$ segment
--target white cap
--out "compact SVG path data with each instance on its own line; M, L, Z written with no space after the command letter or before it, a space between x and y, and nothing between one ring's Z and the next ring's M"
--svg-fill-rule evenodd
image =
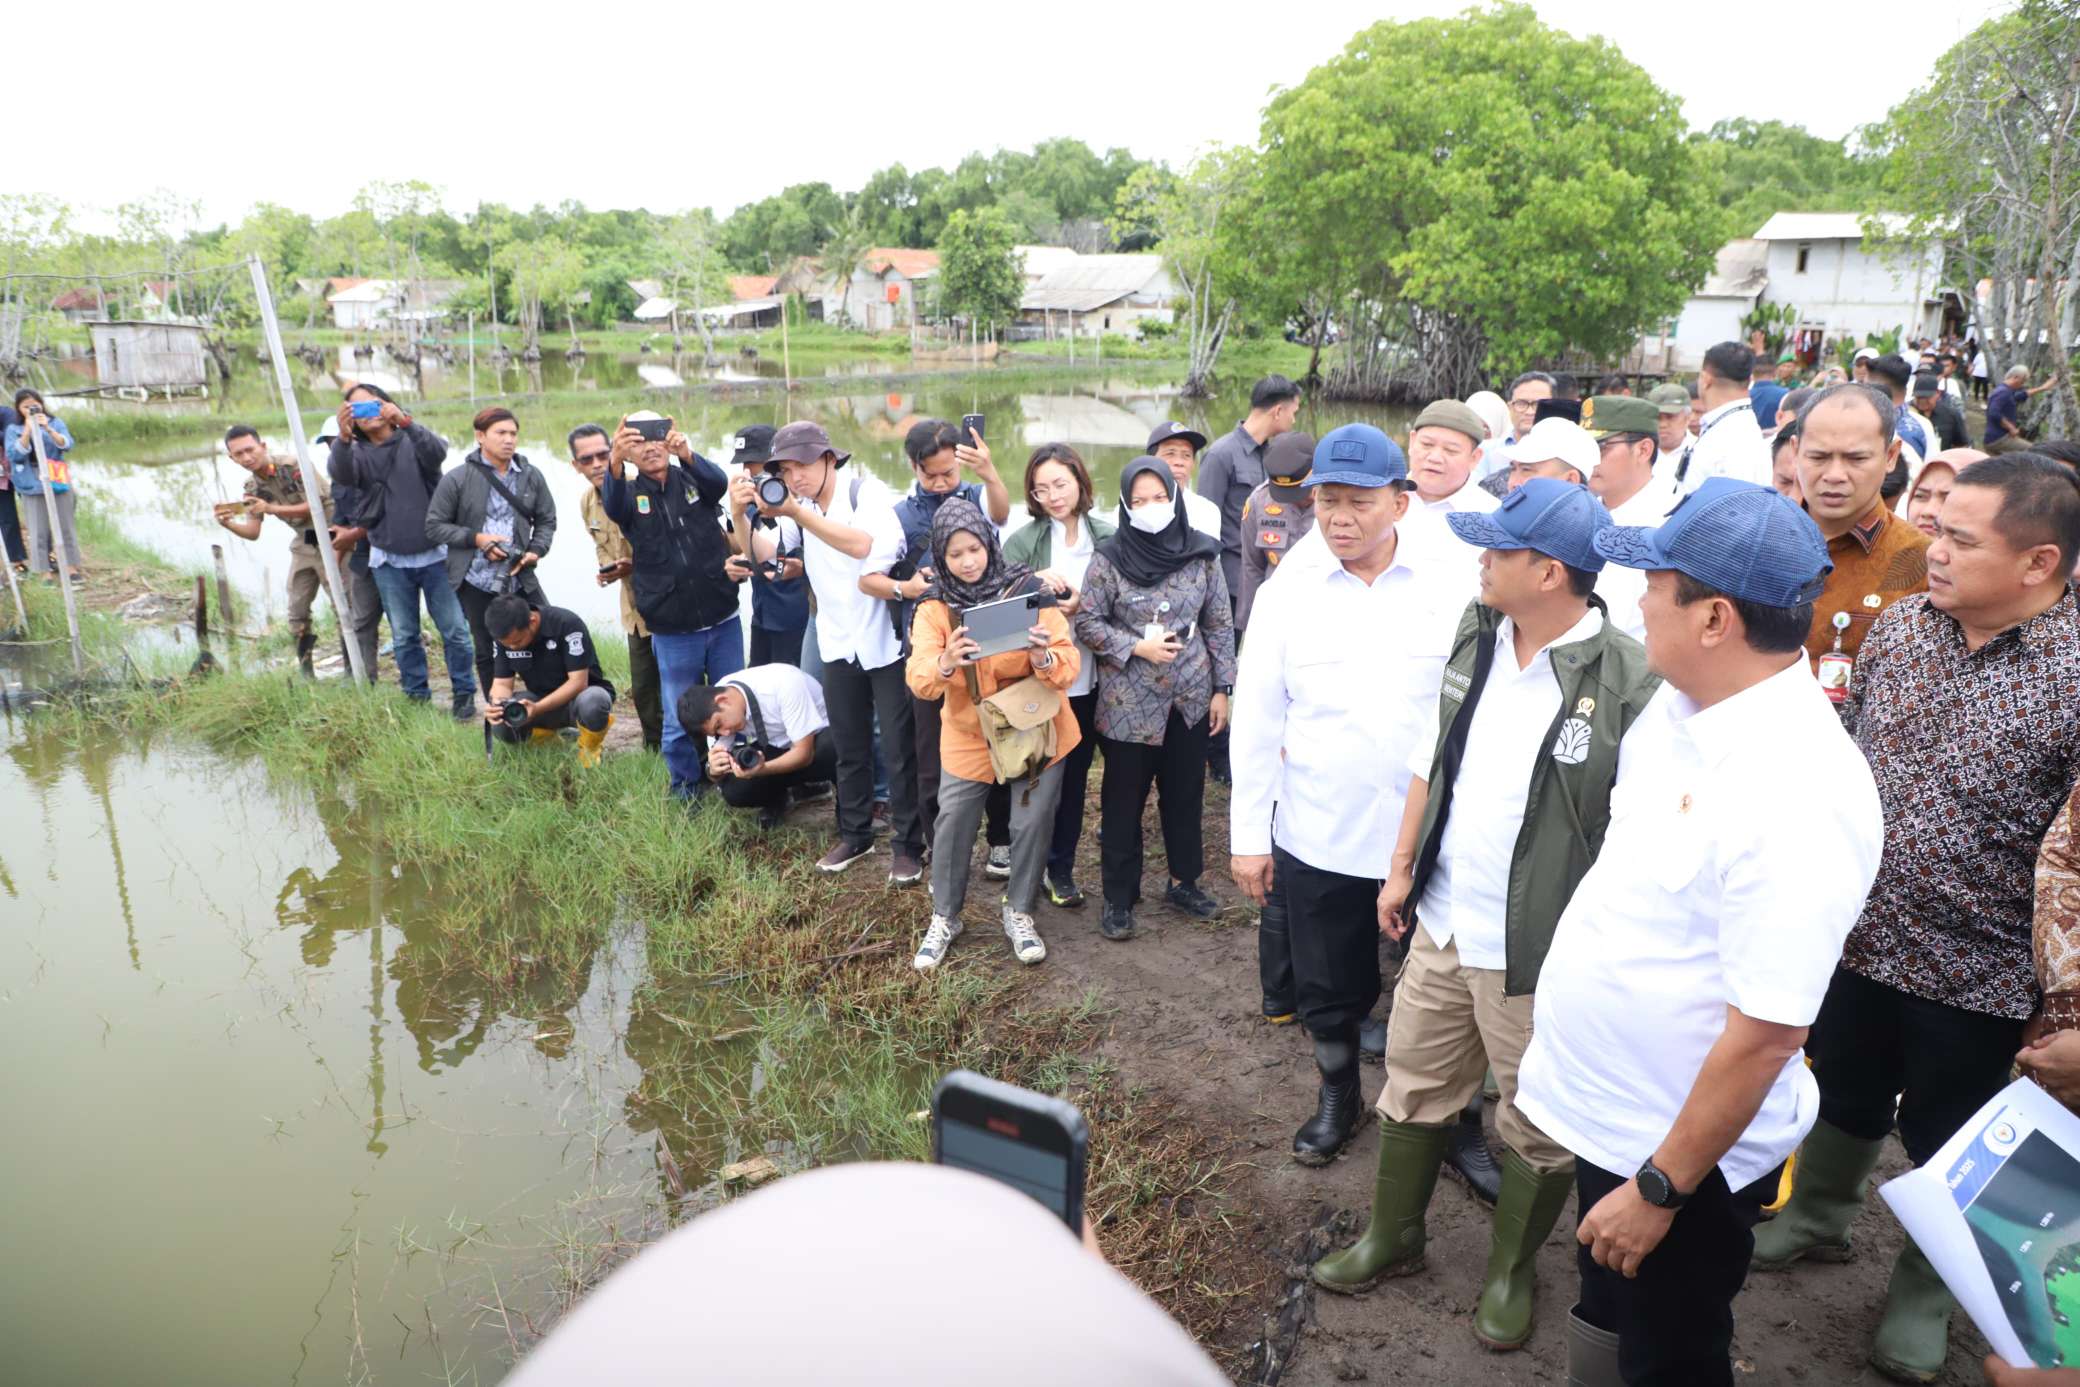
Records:
M333 414L323 416L315 434L311 438L311 442L325 442L337 437L339 432L337 416Z
M1875 347L1865 346L1857 350L1852 357L1852 362L1869 359L1877 359L1881 354Z
M1556 459L1580 473L1585 481L1595 470L1600 454L1599 445L1578 423L1556 416L1540 420L1528 433L1509 448L1510 462L1538 463Z
M666 417L656 412L648 409L637 411L626 416L624 421L630 423L659 420Z

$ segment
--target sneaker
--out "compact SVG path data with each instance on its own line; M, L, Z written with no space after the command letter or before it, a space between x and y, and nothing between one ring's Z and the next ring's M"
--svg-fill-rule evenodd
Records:
M472 723L476 719L477 711L475 702L472 698L467 700L454 700L451 705L451 715L454 721L460 724Z
M1100 931L1104 938L1113 941L1121 941L1133 938L1137 928L1131 907L1107 903L1104 907L1100 921Z
M1196 883L1173 883L1166 891L1165 898L1167 902L1193 916L1210 920L1219 914L1221 907L1217 901L1198 887Z
M874 848L871 840L860 842L851 842L841 839L815 864L819 870L834 873L844 870L855 862L871 854Z
M1085 894L1071 876L1057 876L1050 872L1047 878L1047 886L1051 902L1058 908L1072 909L1081 907L1085 902Z
M1046 947L1038 932L1032 916L1013 910L1006 904L1003 913L1003 929L1017 959L1024 964L1036 964L1046 959Z
M936 913L931 916L927 931L912 961L913 970L928 972L936 968L944 958L952 943L962 932L963 924L957 917L952 919Z
M919 881L923 874L923 865L919 856L907 850L898 849L893 852L889 880L890 884L899 886L913 884Z
M875 801L872 807L870 821L871 832L878 837L889 836L892 830L887 801Z
M988 852L985 870L988 878L1001 880L1007 880L1011 874L1011 853L1008 845L990 846Z

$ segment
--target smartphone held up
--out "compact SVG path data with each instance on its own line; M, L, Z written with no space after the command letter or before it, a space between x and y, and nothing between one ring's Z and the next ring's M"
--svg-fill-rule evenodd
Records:
M933 1158L936 1163L974 1171L1022 1191L1053 1212L1077 1236L1083 1235L1083 1199L1089 1140L1088 1125L1079 1111L1069 1103L965 1070L948 1073L935 1088L932 1107Z

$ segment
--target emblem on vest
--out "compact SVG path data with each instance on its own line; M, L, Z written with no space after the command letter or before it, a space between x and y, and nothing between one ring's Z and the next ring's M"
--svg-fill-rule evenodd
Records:
M651 509L650 498L647 494L638 494L635 499L637 513L648 515Z
M1554 760L1562 764L1578 765L1586 760L1592 739L1590 725L1580 717L1574 717L1563 723L1558 732L1551 753Z

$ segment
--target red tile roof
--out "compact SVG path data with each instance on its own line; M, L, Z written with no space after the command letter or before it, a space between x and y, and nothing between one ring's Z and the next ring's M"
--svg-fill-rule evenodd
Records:
M914 279L937 270L940 262L937 252L927 249L876 247L870 249L863 263L869 273L880 275L892 268L905 277Z
M58 311L67 311L100 308L102 298L97 290L87 287L78 287L67 291L52 300L50 305L51 309Z
M771 296L778 277L771 275L739 275L728 277L728 288L734 301L740 302Z

